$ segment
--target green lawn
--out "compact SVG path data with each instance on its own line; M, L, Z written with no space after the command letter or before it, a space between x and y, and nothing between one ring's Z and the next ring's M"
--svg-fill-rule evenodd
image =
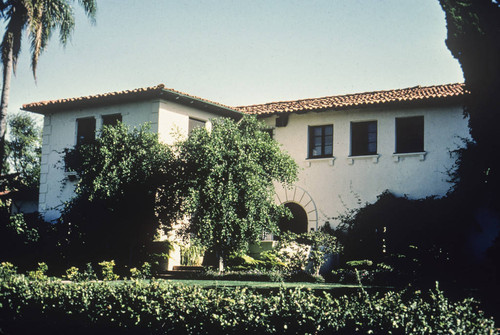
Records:
M301 287L313 289L327 290L340 289L356 289L360 287L357 285L351 285L331 283L319 283L297 282L273 282L251 281L216 280L205 280L183 279L160 279L173 284L192 285L196 285L209 288L218 287L239 287L260 288L264 289L271 288L278 288L282 287L289 288Z

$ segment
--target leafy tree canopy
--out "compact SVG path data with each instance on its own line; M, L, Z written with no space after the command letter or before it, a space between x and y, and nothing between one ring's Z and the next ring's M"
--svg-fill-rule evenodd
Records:
M452 54L460 62L464 75L467 92L465 103L465 111L469 118L469 126L473 140L467 143L467 147L459 152L459 158L453 178L456 184L453 196L456 208L460 209L463 213L456 225L465 225L475 223L481 224L486 221L480 218L480 212L488 212L489 221L500 223L500 194L498 190L500 186L500 166L498 156L500 149L500 138L498 134L498 127L500 123L500 100L497 95L500 90L500 3L495 0L440 0L441 7L445 10L448 33L446 43ZM497 236L494 254L489 253L491 264L496 268L498 274L500 236Z
M6 164L11 171L20 174L22 184L32 189L38 189L40 169L41 143L41 129L37 124L35 119L28 114L24 113L20 114L11 115L8 122L9 130L9 138L7 141L7 159Z
M243 249L250 243L258 241L264 232L277 233L277 221L285 213L285 209L275 204L273 182L288 184L296 180L298 167L289 155L281 151L279 144L264 131L266 126L257 121L255 117L247 116L237 123L228 119L214 119L211 130L200 128L195 129L187 140L180 145L180 156L186 169L184 179L188 193L186 210L191 214L187 231L195 236L209 249L215 252L221 260L227 257L231 252Z
M68 205L62 219L66 227L80 234L67 241L76 247L75 254L89 258L89 250L84 251L77 248L92 245L92 252L96 258L101 260L107 257L126 263L136 263L146 258L147 248L160 228L169 225L179 212L180 203L177 196L179 192L177 185L179 170L172 150L167 146L159 142L157 134L151 133L148 126L130 130L122 124L112 127L105 127L100 135L93 143L80 145L66 151L65 162L67 170L76 172L79 179L76 185L76 196Z

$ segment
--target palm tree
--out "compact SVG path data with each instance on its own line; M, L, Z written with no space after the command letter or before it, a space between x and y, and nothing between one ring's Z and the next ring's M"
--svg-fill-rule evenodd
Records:
M0 17L6 21L6 29L0 47L3 70L3 85L1 93L0 118L0 162L4 162L5 150L6 119L9 97L11 74L15 74L18 58L21 50L22 34L26 29L31 43L31 64L33 75L36 81L36 72L39 56L45 49L53 31L58 29L60 41L64 46L69 39L75 24L72 4L73 0L0 0ZM96 0L77 0L83 8L87 16L94 22L96 10ZM2 164L0 164L0 175L2 171Z

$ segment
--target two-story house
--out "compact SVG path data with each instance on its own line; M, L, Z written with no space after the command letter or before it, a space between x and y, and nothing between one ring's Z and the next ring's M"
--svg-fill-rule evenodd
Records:
M295 160L301 168L298 182L290 189L277 189L276 200L291 209L295 219L286 223L295 232L315 230L326 222L335 223L335 218L347 210L375 201L377 196L385 190L412 198L420 198L433 195L444 196L450 188L449 171L455 166L453 151L464 145L463 138L469 138L467 122L463 115L462 101L464 90L462 83L436 86L401 89L236 107L231 107L166 88L162 85L141 89L27 104L23 106L24 110L42 114L44 118L39 210L47 221L57 219L64 203L73 196L74 177L65 172L61 157L63 149L93 138L102 125L112 124L119 120L130 126L137 126L146 122L151 123L151 131L158 133L161 141L172 144L177 136L186 136L193 127L202 126L210 127L210 119L218 117L240 118L244 113L256 115L267 123L272 131L272 135Z

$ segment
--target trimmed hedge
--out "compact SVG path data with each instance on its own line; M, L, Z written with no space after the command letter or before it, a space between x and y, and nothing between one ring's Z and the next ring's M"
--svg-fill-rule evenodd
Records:
M196 286L173 285L165 280L109 282L90 281L80 282L66 282L50 280L33 281L22 275L11 275L0 279L0 333L13 334L42 333L65 334L172 334L344 334L498 334L491 319L484 317L472 299L466 299L460 302L450 302L438 288L425 295L418 292L393 292L371 297L361 289L358 294L336 298L326 292L317 296L307 289L280 290L276 293L266 295L247 288L228 288L206 289Z

